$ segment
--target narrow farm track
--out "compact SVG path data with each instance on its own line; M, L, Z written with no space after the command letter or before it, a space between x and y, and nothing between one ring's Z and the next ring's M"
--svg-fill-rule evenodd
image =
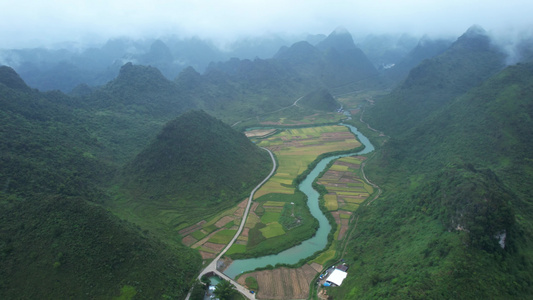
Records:
M366 206L370 205L373 201L377 199L382 193L382 189L377 185L370 181L369 181L364 172L365 163L364 161L361 165L361 173L365 181L378 190L378 192L370 201L366 203Z
M361 165L361 173L365 181L378 190L378 192L371 200L366 203L366 206L368 206L382 194L382 189L377 185L370 181L366 176L364 171L365 163L364 161ZM365 111L365 107L363 109L360 116L359 121L367 126L367 128L371 130L380 134L380 136L384 136L389 137L384 134L384 133L373 128L366 122L363 119L363 115ZM375 154L376 153L372 154L375 155Z
M365 124L369 130L371 130L380 134L380 136L381 136L390 137L386 135L381 131L377 130L371 127L368 123L363 120L363 115L365 111L365 107L363 107L363 111L362 109L361 114L359 120L360 122Z

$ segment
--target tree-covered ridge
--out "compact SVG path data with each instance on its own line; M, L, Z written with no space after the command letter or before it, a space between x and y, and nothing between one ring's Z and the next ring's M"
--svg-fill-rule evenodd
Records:
M393 192L386 192L369 207L362 206L358 212L359 217L354 239L349 242L349 249L345 259L352 269L340 288L327 291L335 298L352 299L373 299L381 297L426 299L521 298L530 294L531 284L530 265L519 243L523 243L520 231L515 225L512 205L513 193L498 184L498 179L488 171L465 166L455 165L434 174L428 174L426 180L409 190L397 189Z
M419 41L415 48L412 49L400 62L389 68L384 70L384 77L394 82L401 83L409 73L409 71L418 65L423 61L439 55L447 50L453 41L446 39L432 39L424 35Z
M96 185L110 177L112 172L107 164L94 157L99 151L99 145L88 133L82 120L73 113L74 106L70 98L59 92L42 93L29 89L23 82L10 80L3 80L0 84L0 137L2 141L0 145L0 160L2 167L0 171L0 179L3 193L13 193L21 195L30 195L37 193L76 195L91 195L99 190ZM0 74L4 78L19 79L12 69L5 67ZM5 85L9 82L18 82L18 84Z
M248 192L267 175L271 165L270 157L267 152L259 148L249 141L244 134L236 131L229 126L202 111L189 111L167 124L153 142L124 168L124 186L136 202L169 207L185 212L182 219L174 221L178 223L185 222L194 223L196 218L203 218L232 206L246 197Z
M107 191L119 163L109 158L109 145L95 136L90 110L77 100L58 92L43 93L28 88L10 68L0 68L0 75L0 162L0 298L6 299L23 298L110 298L120 295L123 289L134 292L141 298L159 298L165 296L181 298L185 295L190 281L198 270L199 256L196 252L181 245L168 246L147 232L142 233L130 224L122 221L97 205L108 200Z
M327 89L320 89L312 92L306 95L298 101L298 105L304 106L312 109L331 112L337 109L341 108L341 106L333 97L328 91Z
M20 77L12 68L5 66L0 66L0 83L4 85L9 88L14 89L24 90L29 88L26 84Z
M530 249L533 230L529 222L533 217L531 209L531 185L526 183L533 181L533 170L530 157L531 142L533 85L533 64L522 64L507 68L461 96L454 98L426 118L409 122L412 126L392 137L377 153L375 162L367 165L367 176L374 179L386 192L370 206L359 211L360 218L347 262L354 264L356 271L348 276L347 287L332 291L333 296L367 299L379 297L450 298L523 298L531 294L533 261ZM394 110L397 103L388 103L388 109Z
M19 199L2 200L0 214L0 295L1 299L33 299L37 298L56 299L109 299L119 296L124 288L129 288L138 298L151 299L168 297L183 299L187 293L190 281L199 270L200 258L198 254L185 247L170 247L130 224L120 220L102 208L88 204L83 199L41 195L23 200Z
M454 42L444 53L423 62L411 70L403 83L391 93L376 103L376 107L367 113L367 119L374 123L375 127L393 134L398 134L411 128L419 122L451 101L456 97L479 85L491 76L503 69L505 61L505 56L500 49L493 45L485 32L479 28L473 27Z

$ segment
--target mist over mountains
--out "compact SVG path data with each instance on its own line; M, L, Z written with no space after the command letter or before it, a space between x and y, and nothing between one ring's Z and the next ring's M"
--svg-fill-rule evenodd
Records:
M220 47L209 40L197 38L181 38L177 36L165 36L158 38L140 40L125 37L109 40L103 45L86 48L46 48L0 49L0 64L12 67L31 86L44 91L57 89L67 93L80 84L86 84L90 86L101 86L116 77L121 66L129 62L135 64L148 65L158 68L166 78L173 80L184 68L191 67L202 74L212 63L227 61L231 58L246 59L267 59L281 55L284 51L302 40L295 36L290 37L273 34L239 39L228 46ZM346 29L339 27L331 33L350 36L343 42L337 42L334 48L340 51L359 51L359 56L365 56L378 71L393 74L404 74L422 60L443 51L454 38L431 37L427 35L419 37L408 34L390 34L359 36L355 41ZM531 60L530 40L526 34L513 40L496 39L492 42L502 47L508 56L508 63ZM325 52L333 37L329 35L309 35L303 40ZM331 57L337 57L335 53L330 53ZM388 75L398 79L399 75Z
M356 38L341 26L327 35L311 35L296 41L273 35L241 40L230 49L220 49L211 42L197 38L160 37L148 40L114 39L101 46L85 49L5 49L1 51L0 84L0 292L1 298L108 298L127 295L140 298L184 298L202 266L199 250L183 245L179 231L238 204L270 169L269 157L238 130L260 125L263 117L279 112L279 119L332 113L345 103L382 135L351 119L377 146L364 172L384 190L376 201L357 210L357 226L350 231L342 252L351 269L344 285L327 291L334 299L417 298L421 299L480 298L525 298L533 292L532 225L532 150L533 39L523 38L506 45L479 26L473 26L455 38L407 35L372 35ZM357 94L357 103L341 98L346 95Z

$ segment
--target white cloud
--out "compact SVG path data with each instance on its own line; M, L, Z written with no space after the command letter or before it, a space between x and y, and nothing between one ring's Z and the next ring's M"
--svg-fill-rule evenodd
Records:
M234 38L245 35L262 34L266 32L308 33L328 33L341 24L353 33L375 33L407 31L418 34L460 34L473 24L478 24L490 31L500 28L533 27L530 14L533 10L533 1L525 0L489 1L473 0L373 0L291 0L132 0L19 0L0 3L0 48L35 46L68 40L82 41L97 38L103 39L125 35L137 37L166 34L171 32L189 36L195 35L222 40Z

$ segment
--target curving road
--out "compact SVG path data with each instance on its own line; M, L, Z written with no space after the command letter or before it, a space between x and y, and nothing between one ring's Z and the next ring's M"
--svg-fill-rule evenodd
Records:
M218 261L234 243L243 230L253 199L255 192L273 175L275 171L277 166L275 158L272 152L268 149L261 147L269 153L273 163L273 167L271 171L267 177L253 189L249 197L247 205L245 210L243 216L240 226L235 235L225 248L218 255L206 268L202 270L198 278L199 279L205 274L209 273L213 273L226 280L230 281L242 295L249 299L255 299L255 294L251 294L248 289L244 287L238 283L221 272L217 270L217 263ZM188 300L191 294L192 288L186 298Z

